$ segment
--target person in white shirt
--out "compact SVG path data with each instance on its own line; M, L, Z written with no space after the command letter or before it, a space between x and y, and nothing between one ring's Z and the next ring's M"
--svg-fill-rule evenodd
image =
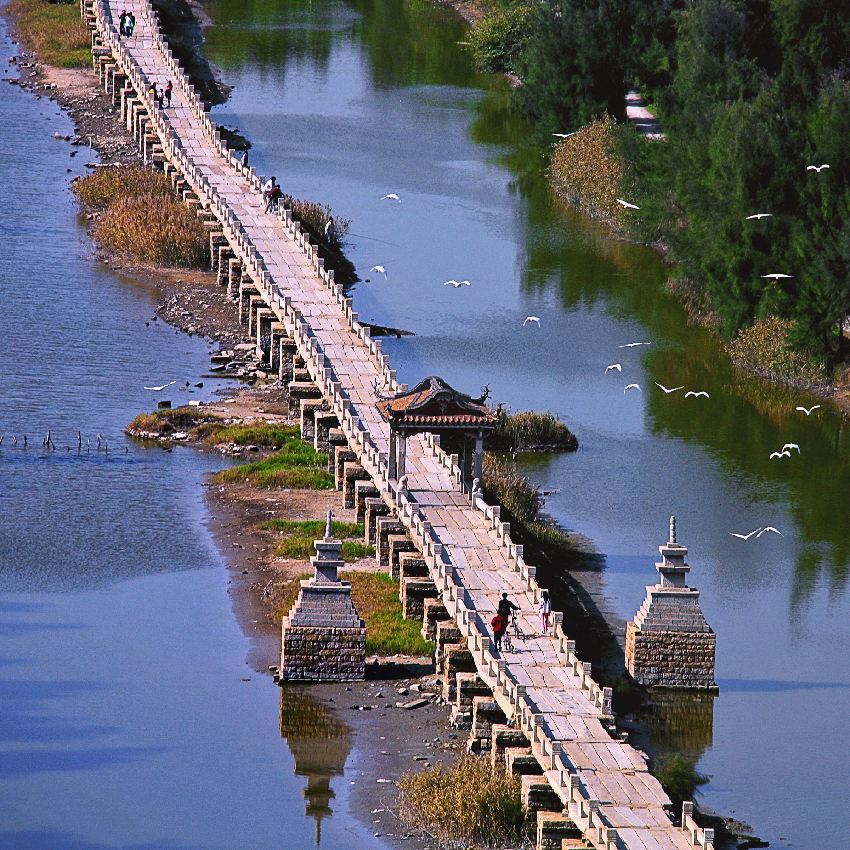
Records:
M276 177L272 176L262 187L262 191L263 197L266 203L265 212L268 213L273 205L277 202L281 194L280 188L276 181Z
M539 604L539 609L541 617L541 625L543 634L548 633L549 621L552 606L551 605L551 600L547 590L543 590L541 596L541 600Z

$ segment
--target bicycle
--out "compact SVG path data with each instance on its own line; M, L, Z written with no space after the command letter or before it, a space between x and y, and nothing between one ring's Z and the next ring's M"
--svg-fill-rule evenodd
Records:
M511 629L512 627L514 638L524 638L524 633L520 630L515 611L511 615L511 621L502 638L501 644L503 652L514 652L514 646L511 637Z

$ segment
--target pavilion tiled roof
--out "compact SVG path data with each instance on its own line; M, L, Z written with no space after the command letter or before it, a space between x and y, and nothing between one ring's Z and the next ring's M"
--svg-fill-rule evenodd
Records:
M492 428L495 423L495 415L484 403L456 390L439 377L432 376L425 379L409 390L378 402L377 406L383 416L395 426L412 426L423 428L430 426L457 427L466 426Z

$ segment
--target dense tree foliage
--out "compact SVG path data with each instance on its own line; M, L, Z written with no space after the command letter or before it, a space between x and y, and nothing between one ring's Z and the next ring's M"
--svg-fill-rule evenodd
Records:
M850 308L850 0L546 0L531 19L523 54L515 61L524 84L516 93L517 106L549 132L571 130L605 113L621 119L625 91L638 85L660 107L667 143L646 145L625 129L619 135L620 152L632 163L629 190L642 208L636 225L646 238L664 237L687 277L707 290L723 330L730 335L760 318L774 315L793 321L792 342L830 364L841 356L840 322ZM764 276L775 272L793 276L775 281ZM825 163L830 167L817 173L806 166ZM747 220L749 214L772 213L770 218Z

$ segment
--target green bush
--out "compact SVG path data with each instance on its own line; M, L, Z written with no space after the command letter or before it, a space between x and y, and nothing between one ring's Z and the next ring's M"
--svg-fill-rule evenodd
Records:
M531 4L520 2L496 10L486 15L472 26L469 36L473 58L478 69L487 72L516 72L517 63L525 48L530 32L531 20L535 13Z
M670 753L655 760L651 771L660 782L671 799L676 809L680 809L682 801L692 801L697 788L711 781L709 777L699 773L696 769L694 760L687 757L680 753Z

